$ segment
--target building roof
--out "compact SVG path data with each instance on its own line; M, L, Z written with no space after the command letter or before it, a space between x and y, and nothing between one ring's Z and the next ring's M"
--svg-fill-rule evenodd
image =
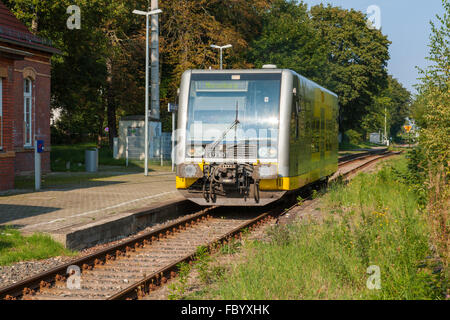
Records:
M59 53L60 51L52 47L52 44L50 40L40 38L31 33L24 24L19 21L14 15L0 0L0 41L20 46L50 53Z

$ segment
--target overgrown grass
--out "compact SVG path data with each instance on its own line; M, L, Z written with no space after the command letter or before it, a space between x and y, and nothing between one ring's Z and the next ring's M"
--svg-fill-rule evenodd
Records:
M63 245L53 240L50 236L41 234L34 234L30 236L22 236L19 231L8 227L4 227L0 226L0 266L9 265L16 262L34 260L45 259L57 256L73 256L77 254L76 252L65 249Z
M269 232L270 242L257 242L247 243L244 247L244 261L233 266L223 278L193 297L220 299L437 299L445 297L445 289L439 275L432 274L433 267L426 258L432 254L429 248L429 230L423 214L419 209L417 197L398 177L398 173L406 169L405 158L383 167L377 174L360 174L347 185L339 184L333 185L323 199L325 206L321 211L324 215L321 219L310 219L288 227L277 227ZM367 272L369 266L378 266L380 271L381 289L369 289L366 284L370 276Z

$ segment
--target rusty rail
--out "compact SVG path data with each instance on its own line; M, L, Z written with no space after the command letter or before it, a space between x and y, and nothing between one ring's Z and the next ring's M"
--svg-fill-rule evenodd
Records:
M37 275L0 289L0 300L21 297L25 291L36 290L48 286L59 278L67 276L67 267L75 265L85 269L96 264L100 261L104 261L108 255L114 256L119 252L126 252L127 248L131 248L155 237L160 239L166 236L168 232L172 232L174 229L208 215L210 211L217 207L210 207L192 215L170 224L166 226L161 227L135 238L130 239L122 243L116 244L84 257L75 260Z
M192 253L165 267L157 271L151 275L116 294L108 298L108 300L115 300L134 299L139 298L147 294L160 285L165 283L169 279L176 276L176 271L180 263L192 261L195 259L196 253ZM241 238L243 230L270 219L271 214L277 214L276 209L264 213L253 219L244 223L216 240L209 242L206 246L210 252L214 249L234 237L236 239Z

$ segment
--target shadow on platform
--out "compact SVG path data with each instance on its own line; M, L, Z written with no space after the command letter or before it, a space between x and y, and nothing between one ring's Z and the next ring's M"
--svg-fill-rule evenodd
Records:
M56 211L62 208L47 207L35 206L24 205L4 204L0 204L0 224L1 224L20 219L27 218Z

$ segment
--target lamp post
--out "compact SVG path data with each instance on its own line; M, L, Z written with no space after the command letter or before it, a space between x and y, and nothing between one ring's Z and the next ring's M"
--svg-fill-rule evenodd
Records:
M152 15L158 14L162 12L162 10L158 9L147 12L138 10L134 10L133 13L138 15L142 15L146 16L146 62L145 93L145 152L144 150L145 155L144 168L145 176L148 176L148 143L149 145L148 129L149 103L149 49L148 51L149 45L149 17Z
M230 44L223 46L211 45L212 48L219 49L220 51L220 68L222 71L223 67L223 49L230 48L233 46Z

